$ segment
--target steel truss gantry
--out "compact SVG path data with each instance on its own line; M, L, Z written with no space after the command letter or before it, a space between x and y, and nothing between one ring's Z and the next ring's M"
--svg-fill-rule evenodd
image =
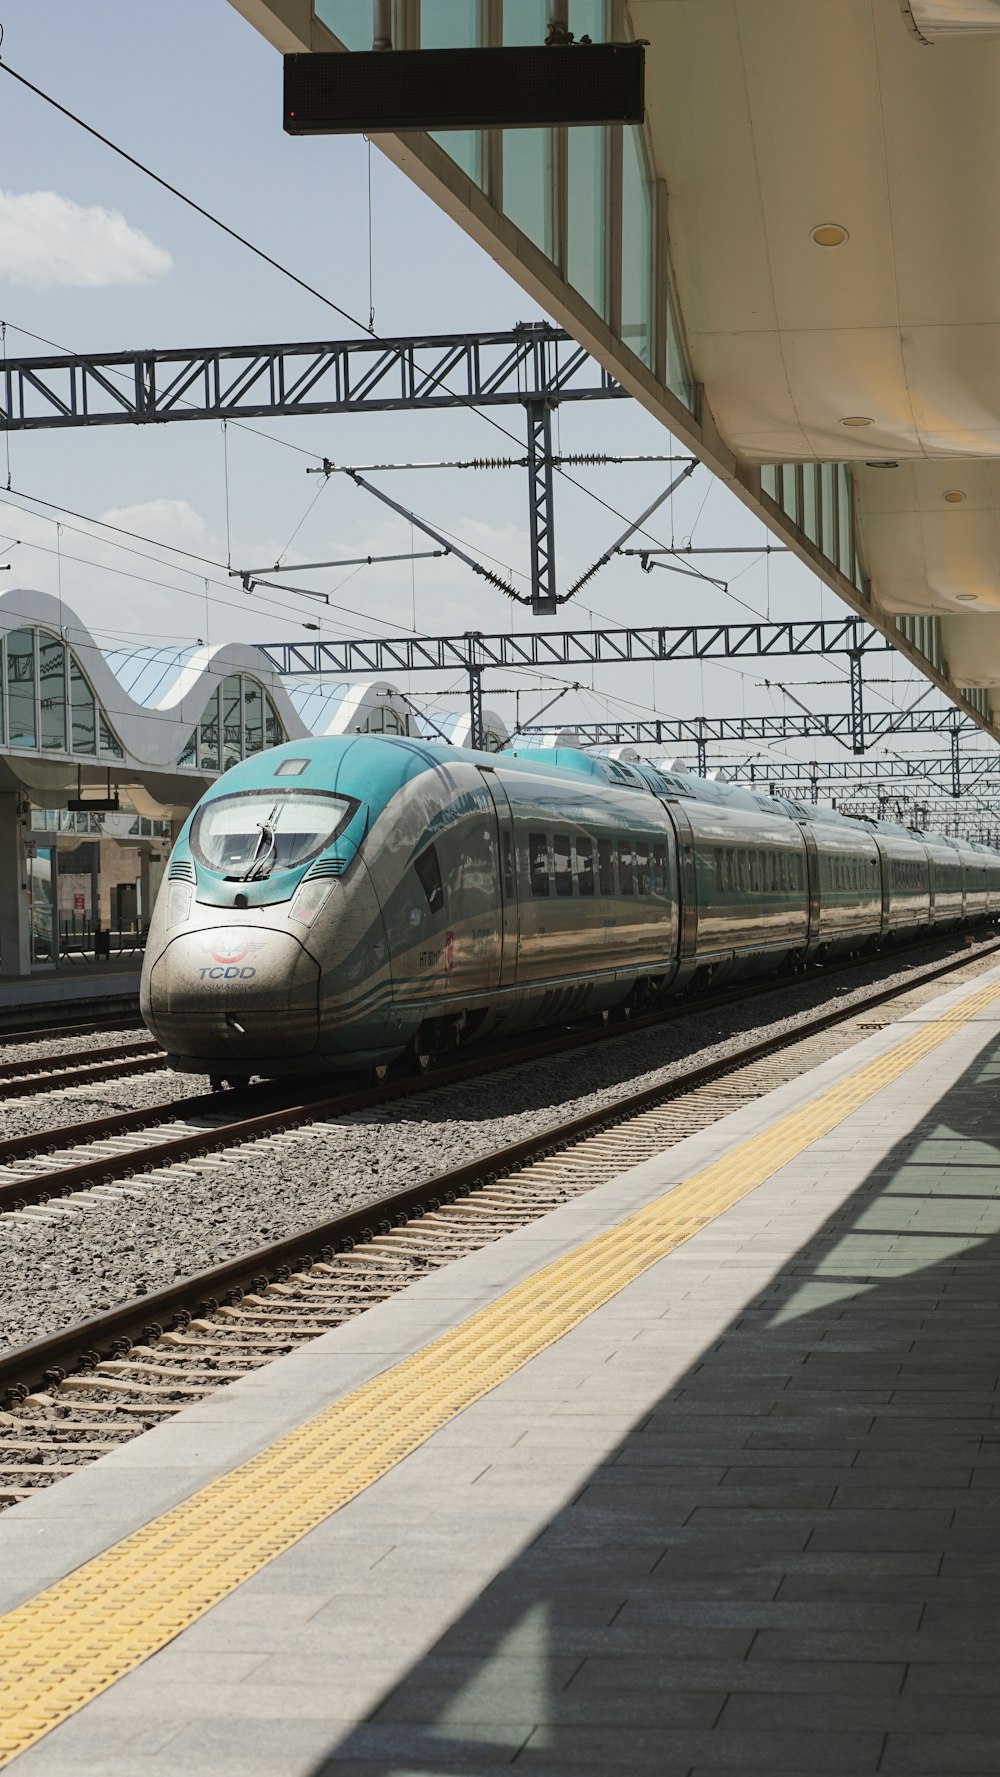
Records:
M403 636L257 644L267 661L282 676L291 677L433 671L480 671L485 668L559 668L587 664L627 664L690 660L892 653L894 644L878 630L853 617L840 619L793 622L634 627L484 634L478 631L435 637Z
M570 730L588 745L663 746L703 746L750 742L769 743L831 738L850 748L857 725L853 712L789 712L777 714L662 718L587 723L533 724L524 730L525 735L549 735ZM861 725L865 749L893 734L927 734L957 731L961 735L981 734L979 726L952 706L928 709L863 711Z
M250 345L6 359L0 361L0 430L17 431L115 424L157 424L179 421L521 406L526 414L533 609L536 615L553 615L557 608L555 578L552 413L563 402L629 398L627 393L564 329L542 322L521 324L509 331L402 338Z
M978 753L961 753L955 735L948 752L935 756L896 757L889 759L811 761L807 762L750 760L720 768L727 781L746 783L758 789L772 789L776 792L794 794L796 790L808 790L814 799L820 786L848 786L863 794L877 793L881 785L897 793L904 784L924 797L938 795L956 799L966 795L1000 794L1000 748Z

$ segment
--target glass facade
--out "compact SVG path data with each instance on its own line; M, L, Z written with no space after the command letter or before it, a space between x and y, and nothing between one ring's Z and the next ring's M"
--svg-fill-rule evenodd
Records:
M869 597L869 588L855 537L853 487L849 467L844 464L807 464L762 465L760 472L761 491L817 546L833 567L838 569L864 597Z
M180 765L212 772L228 769L244 758L281 743L287 738L281 721L269 697L258 682L244 675L236 674L225 677L222 685L206 705L197 728L191 733L178 761Z
M497 210L554 265L596 316L614 327L621 339L683 405L694 412L696 398L670 266L664 207L641 127L579 127L439 132L431 138L485 193ZM394 45L402 49L544 44L547 32L547 0L398 0L393 9ZM371 0L313 0L315 14L350 51L369 50L372 42ZM608 42L614 33L611 0L569 0L569 27L576 41Z

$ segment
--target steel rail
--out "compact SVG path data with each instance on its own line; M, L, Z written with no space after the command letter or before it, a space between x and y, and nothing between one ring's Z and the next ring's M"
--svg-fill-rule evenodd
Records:
M483 1050L432 1072L379 1085L357 1085L336 1095L270 1107L254 1116L229 1119L198 1135L189 1132L136 1149L0 1183L0 1212L50 1202L89 1185L115 1182L171 1162L184 1163L200 1154L248 1143L270 1133L287 1132L315 1121L402 1100L445 1086L581 1048L618 1040L633 1034L782 990L790 984L790 977L776 977L766 985L754 981L692 1002L677 1003L606 1026L582 1027L507 1050ZM130 1111L113 1111L86 1121L0 1140L0 1168L20 1159L33 1159L95 1141L219 1111L230 1095L217 1092L167 1101ZM853 956L838 963L810 965L795 980L828 979L862 965ZM246 1093L268 1101L281 1093L280 1080L262 1081L240 1093L239 1102L246 1103ZM896 953L899 960L916 955L942 940L926 938ZM969 954L964 951L945 960L942 971L962 965ZM887 960L882 951L872 961Z
M5 1082L0 1081L0 1105L9 1100L73 1086L89 1084L164 1069L167 1059L161 1050L154 1054L144 1054L131 1061L125 1059L53 1069L50 1061L48 1070L23 1078L18 1078Z
M614 1103L586 1112L365 1206L331 1218L70 1327L0 1355L0 1401L17 1402L40 1386L56 1386L72 1368L94 1368L103 1358L127 1352L135 1340L153 1343L166 1331L186 1324L309 1267L466 1195L601 1130L625 1123L644 1111L739 1070L966 965L968 953L920 972L916 978L877 990L862 1000L816 1014L793 1029L752 1041L724 1057L696 1065L681 1076L641 1089Z
M110 1061L124 1061L136 1057L144 1057L155 1053L162 1057L163 1051L160 1045L151 1040L141 1040L134 1044L117 1044L95 1049L23 1058L14 1061L0 1062L0 1090L5 1081L72 1067L78 1064L84 1066Z

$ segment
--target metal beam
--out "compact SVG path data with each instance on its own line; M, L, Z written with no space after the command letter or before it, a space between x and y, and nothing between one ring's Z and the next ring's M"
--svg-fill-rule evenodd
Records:
M305 642L277 642L257 644L270 666L285 677L432 671L467 671L474 666L497 668L535 667L548 668L587 664L622 664L689 659L778 657L893 652L893 643L879 631L853 618L807 622L729 624L484 634L431 637L386 637Z
M527 405L531 403L630 398L622 387L564 330L546 323L530 323L505 331L390 339L305 342L3 359L0 363L0 429L11 431L191 420Z

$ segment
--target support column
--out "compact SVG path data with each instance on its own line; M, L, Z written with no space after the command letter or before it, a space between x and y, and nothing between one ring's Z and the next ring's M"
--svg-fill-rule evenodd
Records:
M525 401L527 418L532 592L532 613L537 616L555 614L558 610L555 579L553 464L552 451L551 403L544 398Z
M30 917L25 875L24 842L26 830L18 813L22 798L18 792L0 792L0 973L6 976L29 976L31 968Z

